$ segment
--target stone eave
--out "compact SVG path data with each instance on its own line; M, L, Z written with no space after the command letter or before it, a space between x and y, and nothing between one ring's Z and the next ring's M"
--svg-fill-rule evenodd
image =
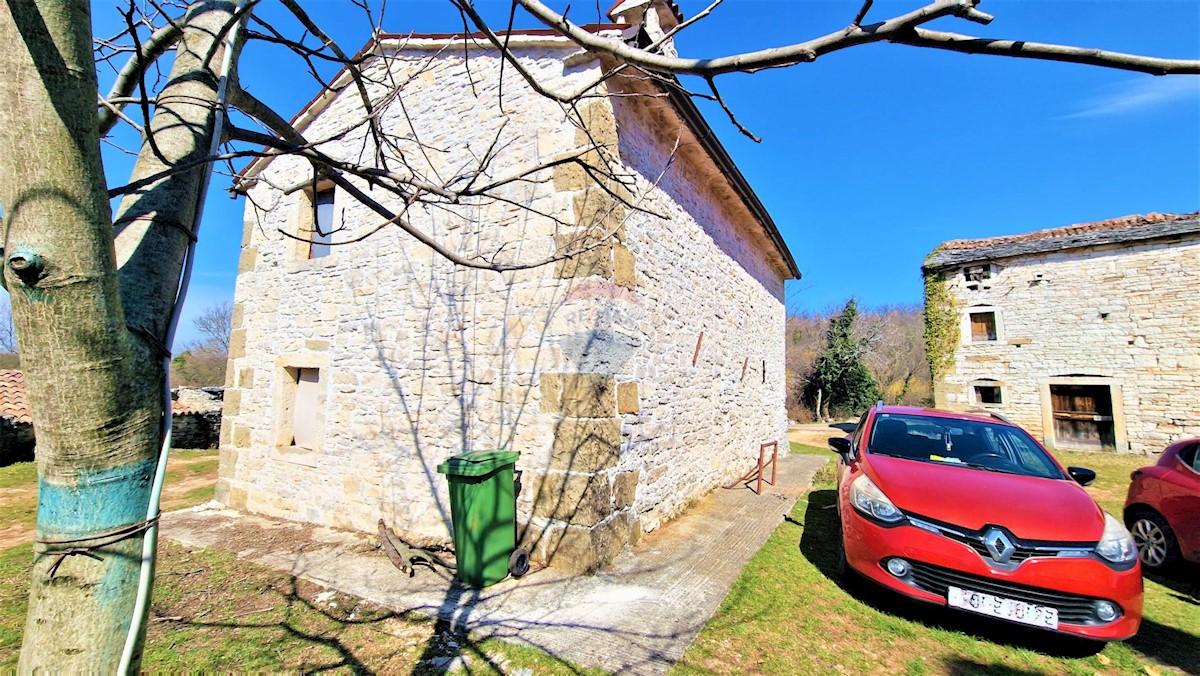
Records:
M952 249L936 249L927 258L921 267L925 273L963 265L1091 247L1145 242L1179 236L1200 233L1200 218L1167 222L1141 225L1118 229L1102 230L976 247Z
M759 223L784 262L791 279L800 279L802 275L777 226L757 195L749 184L690 97L679 87L661 85L673 106L698 140L702 147L721 173L726 177L747 208Z

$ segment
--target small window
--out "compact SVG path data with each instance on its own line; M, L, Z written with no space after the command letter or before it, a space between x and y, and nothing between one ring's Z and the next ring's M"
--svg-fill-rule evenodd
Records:
M319 445L318 424L320 409L319 393L320 385L320 370L316 368L300 368L295 370L296 376L295 402L293 409L293 446L315 451Z
M995 311L987 311L985 312L974 312L970 313L971 336L972 342L992 342L998 340L996 317Z
M329 256L332 248L330 244L334 227L334 200L335 192L333 188L317 191L313 203L313 229L308 258L313 259Z
M276 434L276 448L302 452L319 451L323 434L323 418L324 400L322 384L322 369L314 367L301 367L285 366L279 369L279 388L277 397Z
M969 266L963 268L964 281L968 282L978 282L992 278L992 269L989 263L984 265Z
M986 405L997 405L1002 404L1002 396L1000 386L992 385L974 385L975 403Z

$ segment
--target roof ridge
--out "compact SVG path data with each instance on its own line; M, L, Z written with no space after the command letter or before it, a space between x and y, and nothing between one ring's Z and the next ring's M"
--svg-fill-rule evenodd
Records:
M941 249L946 250L974 249L1001 244L1058 238L1088 232L1107 230L1118 230L1200 218L1200 211L1188 213L1168 213L1152 212L1145 214L1135 214L1097 221L1078 223L1022 233L973 239L961 239L949 240L942 245Z

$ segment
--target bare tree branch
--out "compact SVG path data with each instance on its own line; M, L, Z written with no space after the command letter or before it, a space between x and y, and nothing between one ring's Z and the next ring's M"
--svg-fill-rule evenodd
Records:
M874 0L865 0L855 17L849 26L856 28L860 26L873 4Z
M119 101L127 101L142 79L148 67L178 42L181 32L173 21L155 32L141 45L141 51L132 55L119 72L107 96L102 97L113 106L105 106L98 111L98 127L102 136L108 133L119 119L118 114L125 104Z
M947 50L970 54L982 54L1064 62L1105 67L1145 73L1153 75L1200 74L1200 60L1185 60L1150 57L1102 50L1016 40L978 38L954 33L915 28L911 31L891 38L892 42L914 46Z
M1200 60L1165 59L1055 45L1036 45L1031 49L1017 48L1025 43L981 39L929 31L924 35L916 28L938 18L956 16L978 23L989 23L992 17L976 9L979 0L938 0L906 14L864 27L853 25L836 32L787 46L707 59L672 57L633 47L619 40L596 35L571 22L538 0L515 0L535 17L589 51L608 55L621 61L653 71L708 76L740 71L747 72L811 62L825 54L863 44L885 41L971 53L991 54L1048 60L1066 61L1155 74L1200 74Z

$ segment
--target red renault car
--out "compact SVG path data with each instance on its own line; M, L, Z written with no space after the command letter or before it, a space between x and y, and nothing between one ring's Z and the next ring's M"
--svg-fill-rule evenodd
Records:
M830 438L830 447L841 456L837 502L842 532L839 570L849 569L910 598L1024 625L1100 640L1121 640L1136 634L1142 618L1143 586L1135 542L1120 520L1104 512L1081 486L1093 482L1096 473L1084 468L1064 468L1026 431L997 416L879 405L865 412L851 438Z

